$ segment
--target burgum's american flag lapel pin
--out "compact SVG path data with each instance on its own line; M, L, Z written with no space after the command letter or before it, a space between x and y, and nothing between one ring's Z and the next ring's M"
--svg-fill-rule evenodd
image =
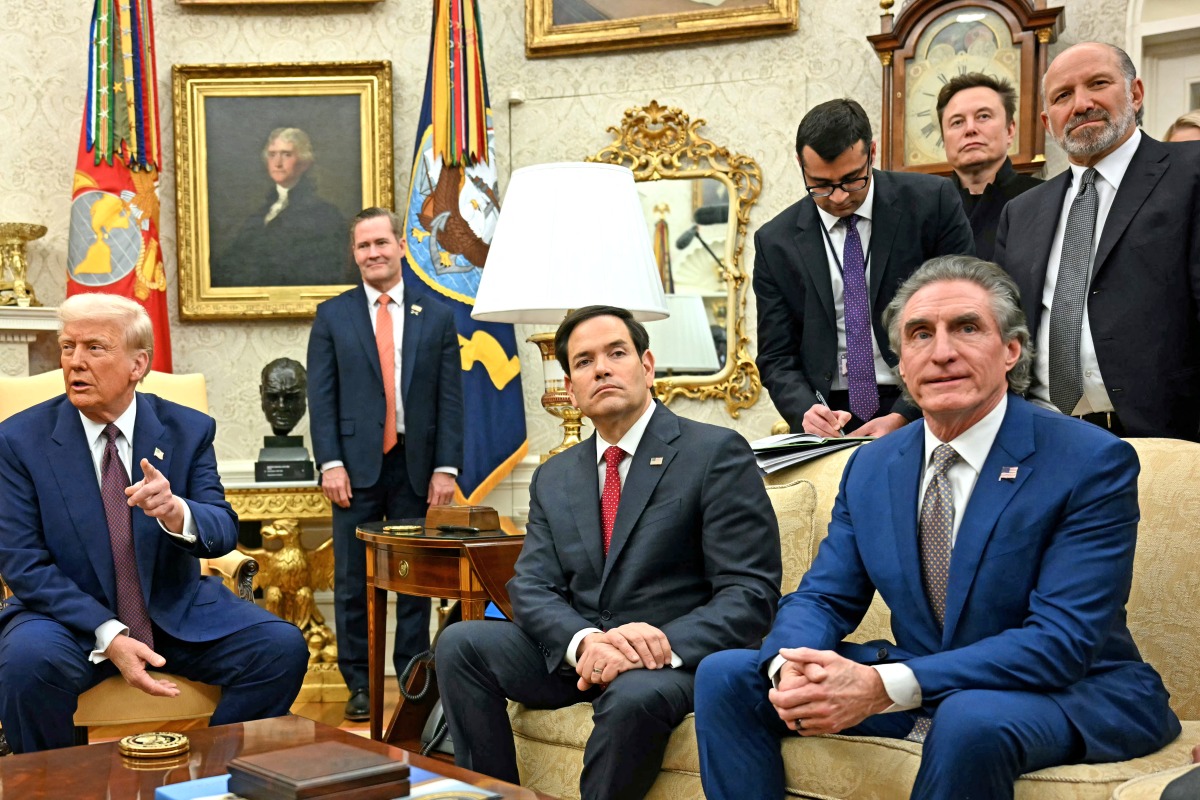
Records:
M1013 481L1016 479L1018 471L1018 467L1014 466L1009 466L1003 468L999 476L999 480L1004 481L1004 480Z

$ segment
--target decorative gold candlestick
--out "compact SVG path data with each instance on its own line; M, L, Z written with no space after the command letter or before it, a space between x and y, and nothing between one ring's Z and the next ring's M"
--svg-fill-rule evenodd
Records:
M545 387L541 403L548 412L563 421L564 436L561 443L541 457L543 462L552 456L564 451L581 441L582 415L579 409L573 405L565 387L562 368L557 361L554 342L555 332L540 332L531 335L528 340L538 346L543 360Z
M47 231L46 226L30 223L0 223L0 305L15 305L21 307L40 306L33 289L27 282L28 263L25 249L28 242L33 241L43 236ZM11 280L4 279L6 274L11 274Z

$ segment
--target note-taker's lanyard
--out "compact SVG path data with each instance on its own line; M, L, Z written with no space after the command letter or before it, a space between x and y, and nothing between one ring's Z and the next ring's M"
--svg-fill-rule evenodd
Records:
M828 231L823 223L823 220L818 219L819 225L829 247L829 251L833 256L836 265L840 274L844 275L844 267ZM869 267L869 263L871 254L869 250L865 253L864 264L864 276ZM847 229L847 237L849 232Z

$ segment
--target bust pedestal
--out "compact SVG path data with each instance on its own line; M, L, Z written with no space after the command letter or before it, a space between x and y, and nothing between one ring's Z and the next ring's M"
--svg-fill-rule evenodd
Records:
M302 436L272 436L264 436L264 444L255 463L255 480L259 482L272 482L279 481L288 482L313 480L315 476L314 465L304 444Z

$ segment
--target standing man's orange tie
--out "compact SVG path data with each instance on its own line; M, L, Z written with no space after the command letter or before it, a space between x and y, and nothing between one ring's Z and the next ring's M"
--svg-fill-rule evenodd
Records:
M382 294L379 299L375 333L384 387L386 405L383 438L383 453L387 453L397 444L395 381L395 353L393 323L388 306L392 300L387 294Z

